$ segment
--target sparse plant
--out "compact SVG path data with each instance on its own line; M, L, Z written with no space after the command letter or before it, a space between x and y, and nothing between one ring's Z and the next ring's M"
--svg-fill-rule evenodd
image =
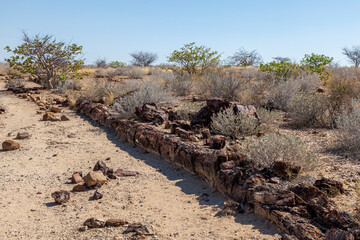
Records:
M105 58L98 58L95 62L96 66L99 68L105 68L107 66L107 62Z
M305 172L312 169L316 166L317 158L314 150L309 147L309 145L304 142L297 135L289 134L270 133L260 137L252 137L246 140L242 146L243 149L249 160L253 162L254 166L261 168L265 167L270 169L276 161L280 161L288 163L294 166L301 166L301 171Z
M355 67L358 67L360 63L360 46L353 46L351 49L346 47L344 48L343 49L343 54L348 58L349 62L353 63Z
M63 93L69 90L77 90L77 91L81 90L82 86L79 80L77 79L67 79L63 81L58 81L56 87L56 89L61 93Z
M24 31L23 44L13 49L8 46L4 49L15 54L9 58L5 59L10 65L10 67L15 69L23 73L28 73L37 77L44 86L49 88L53 88L62 75L79 70L82 66L84 62L81 58L77 57L82 55L82 47L75 44L67 45L63 42L56 41L53 36L49 35L42 36L38 34L34 38L30 38Z
M256 112L259 117L261 123L260 127L260 131L265 132L266 132L273 128L279 118L278 113L277 111L272 111L259 107L261 108L257 108Z
M87 83L85 88L83 92L83 96L91 99L92 101L97 102L105 103L107 105L112 105L114 102L115 97L122 95L124 93L124 89L120 83L112 82L104 80L96 80Z
M108 65L109 67L114 68L118 68L125 67L126 65L126 63L118 61L111 61Z
M167 85L170 87L171 91L175 93L178 96L184 96L188 95L191 91L193 86L193 81L190 74L189 74L185 72L181 72L173 75L175 77L171 78L170 77L166 78Z
M242 48L235 52L233 56L230 56L228 61L230 65L240 66L245 67L250 66L254 66L259 64L262 62L262 58L261 56L256 50L248 51L243 48Z
M228 108L218 113L212 118L211 125L211 129L215 131L216 133L235 138L252 135L257 133L259 129L259 121L255 118L251 116L244 114L235 114L233 108Z
M131 61L133 65L138 66L149 66L154 62L156 61L158 57L156 53L147 52L141 51L133 53L130 54L130 56L134 59Z
M5 86L7 89L12 88L23 88L25 85L24 80L18 78L16 79L12 79L8 80L6 84L5 85Z
M279 82L275 82L271 84L268 88L267 95L266 93L267 104L269 107L285 111L287 111L289 107L289 103L298 95L300 90L300 86L299 82L298 82L293 79L289 79L288 81Z
M153 103L157 104L164 103L169 103L173 101L172 96L170 91L169 91L158 83L153 81L145 81L139 85L135 90L131 90L129 94L126 94L115 100L114 105L114 109L123 117L129 117L134 116L135 112L135 108L143 106L143 104L148 103Z
M168 61L180 65L186 71L190 74L195 74L199 73L201 74L211 67L219 64L221 55L216 51L212 51L211 48L208 48L202 45L197 47L193 41L192 43L186 44L180 50L176 50L168 57Z
M288 57L283 57L277 56L279 57L273 57L273 59L279 63L284 61L285 62L289 62L292 60Z
M128 78L133 79L143 79L146 74L146 72L140 67L132 66L130 66L126 68L125 71L126 76L128 76Z
M354 98L351 103L351 109L344 110L337 116L336 121L336 125L337 129L336 134L338 144L343 148L349 151L357 157L360 157L360 148L359 150L360 142L360 101Z
M191 102L187 103L185 103L180 106L180 107L176 109L176 113L182 120L189 121L193 118L191 117L194 116L203 106L204 108L204 104L199 104Z

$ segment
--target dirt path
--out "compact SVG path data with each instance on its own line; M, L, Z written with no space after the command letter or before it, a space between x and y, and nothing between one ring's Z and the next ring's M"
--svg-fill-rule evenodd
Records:
M42 116L35 114L38 106L4 91L4 83L0 81L0 103L6 107L7 113L0 116L0 142L14 138L19 131L26 131L33 135L29 140L19 140L21 148L15 151L0 151L0 185L1 189L0 200L0 239L126 239L122 233L125 228L113 228L93 229L83 232L77 230L88 217L109 218L123 218L130 222L139 222L153 225L159 239L279 239L279 233L273 225L252 214L245 214L235 217L216 217L225 198L213 192L203 180L165 162L161 159L131 145L119 142L113 134L78 116L70 110L65 110L66 114L71 120L67 122L50 122L38 121ZM94 190L78 193L72 193L70 201L64 205L54 204L50 193L56 190L72 190L69 178L74 171L82 171L86 173L91 170L96 162L110 157L105 163L114 169L121 168L138 171L142 174L136 177L118 178L101 187L105 194L103 199L96 201L89 200Z

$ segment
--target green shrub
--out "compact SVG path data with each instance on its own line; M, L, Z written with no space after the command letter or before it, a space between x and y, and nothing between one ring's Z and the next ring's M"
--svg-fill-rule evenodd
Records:
M278 62L274 60L274 61L264 64L260 64L260 69L262 72L266 72L270 74L276 79L274 80L286 80L290 78L292 76L296 75L299 70L299 66L295 64L285 61Z
M325 66L329 65L333 60L333 59L334 58L323 55L317 54L312 53L311 55L307 54L304 57L301 61L301 64L303 68L312 73L314 73L318 75L321 80L328 80L331 74L327 71L325 71Z

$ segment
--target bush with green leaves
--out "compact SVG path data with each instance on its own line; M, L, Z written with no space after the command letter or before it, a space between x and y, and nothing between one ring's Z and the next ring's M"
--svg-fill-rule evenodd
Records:
M54 88L58 80L63 79L65 75L71 72L75 72L83 67L84 62L81 58L82 54L82 47L75 44L66 45L65 42L57 41L53 36L49 35L42 36L38 34L35 37L31 38L24 32L23 40L23 44L12 49L8 46L4 49L15 54L9 58L5 59L9 63L11 68L15 69L23 73L28 73L35 77L37 77L44 87Z
M118 68L125 67L126 65L126 63L118 61L112 61L107 65L113 68Z
M214 116L213 117L211 123L211 129L217 133L222 135L231 137L235 139L240 137L252 135L258 133L259 129L259 120L253 117L246 114L235 114L233 108L228 108L221 111Z
M312 53L311 55L307 54L304 57L301 61L301 66L306 70L309 72L317 74L321 80L325 80L329 79L330 75L330 73L324 68L328 65L334 60L332 59L334 58L323 55L317 54Z
M174 63L182 67L190 74L195 74L199 73L201 74L211 67L219 64L221 55L217 51L213 51L209 48L202 45L197 47L193 41L192 43L186 44L179 50L174 50L168 58L168 62Z
M353 99L351 103L351 109L347 110L343 110L336 118L336 125L337 129L336 134L338 144L343 148L349 151L356 156L360 158L360 147L359 149L360 143L360 100Z
M284 162L289 163L294 166L301 166L301 170L305 171L313 169L316 165L317 157L313 149L310 148L308 144L301 140L301 138L295 135L291 134L270 133L260 137L253 137L246 139L242 145L243 152L247 155L248 159L253 163L255 167L262 168L271 168L275 162L280 161Z
M269 74L276 80L286 80L293 76L297 74L297 73L300 69L298 65L292 63L287 61L283 61L279 62L274 60L274 61L265 64L261 64L260 66L260 70Z

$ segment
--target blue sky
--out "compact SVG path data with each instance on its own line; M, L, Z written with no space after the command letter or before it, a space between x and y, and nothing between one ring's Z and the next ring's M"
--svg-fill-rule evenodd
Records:
M106 57L107 61L116 60L128 62L130 60L129 53L141 50L158 53L159 57L158 63L166 63L166 58L173 50L178 49L186 43L195 41L200 45L204 45L223 53L223 59L229 56L242 47L248 50L256 49L263 57L266 62L277 56L285 56L299 61L307 53L316 53L328 55L333 57L342 64L348 64L340 49L346 46L360 45L360 0L303 0L299 1L291 0L181 0L141 0L123 1L63 0L59 1L41 0L0 0L0 5L2 9L0 16L0 61L9 56L3 49L6 45L13 47L21 43L22 30L26 30L29 35L41 34L52 34L60 40L74 42L83 46L88 65L92 63L98 58Z

